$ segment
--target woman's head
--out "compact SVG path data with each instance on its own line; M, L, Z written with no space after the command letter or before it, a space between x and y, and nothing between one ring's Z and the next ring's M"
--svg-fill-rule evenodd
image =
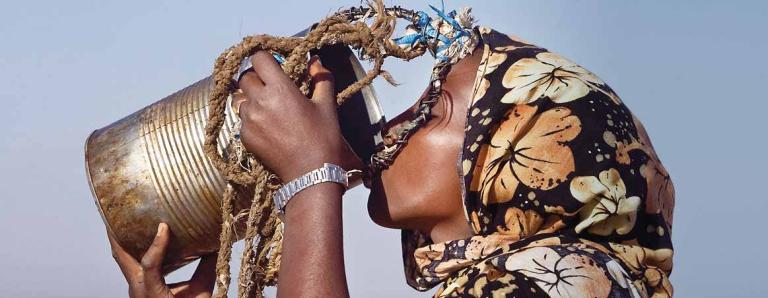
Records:
M431 119L411 136L391 166L373 178L368 205L369 215L376 223L385 227L426 231L441 222L450 221L459 222L466 226L463 211L458 161L464 139L465 125L468 105L472 96L472 87L481 54L479 50L453 66L442 87L443 92L432 110ZM413 118L414 108L410 108L386 123L388 129ZM428 96L426 91L422 96Z

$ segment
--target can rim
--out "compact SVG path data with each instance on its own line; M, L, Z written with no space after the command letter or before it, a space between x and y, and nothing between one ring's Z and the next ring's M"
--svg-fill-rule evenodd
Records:
M90 166L89 152L88 148L91 141L94 136L99 130L95 130L89 134L84 145L85 169L87 179L90 190L95 204L97 208L101 218L106 228L108 233L113 236L115 235L105 215L96 191L92 180L92 176Z

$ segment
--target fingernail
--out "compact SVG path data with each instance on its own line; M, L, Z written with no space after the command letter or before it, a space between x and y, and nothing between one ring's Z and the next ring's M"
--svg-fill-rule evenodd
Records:
M167 226L163 223L160 223L158 226L157 231L157 235L161 234L161 233L166 227Z

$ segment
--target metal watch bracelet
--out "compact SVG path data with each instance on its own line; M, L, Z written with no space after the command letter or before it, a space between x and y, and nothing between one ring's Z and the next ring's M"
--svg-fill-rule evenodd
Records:
M301 191L311 186L326 182L332 182L342 184L346 190L349 186L349 181L347 171L337 165L328 163L324 163L322 167L313 170L293 180L284 184L280 189L276 191L273 197L274 203L279 215L284 215L286 205L287 205L291 198Z

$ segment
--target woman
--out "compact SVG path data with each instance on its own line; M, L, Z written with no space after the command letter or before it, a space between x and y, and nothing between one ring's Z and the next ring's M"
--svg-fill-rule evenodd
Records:
M671 230L674 189L641 124L603 81L583 68L544 49L486 28L475 28L480 44L451 68L442 85L442 94L433 110L431 119L410 137L392 165L373 178L368 206L370 217L379 225L403 230L403 251L407 283L420 291L440 285L435 297L665 297L673 295L668 276L672 268ZM259 68L245 74L239 84L248 98L240 105L243 144L286 182L328 162L349 168L358 163L341 135L337 122L331 75L316 58L309 67L315 90L308 100L285 75L270 55L259 51L252 59ZM283 252L278 291L280 297L316 296L325 297L348 296L343 264L341 202L344 187L334 183L321 183L297 193L286 207ZM159 295L208 296L213 285L212 262L204 261L190 283L167 287L158 271L169 233L162 224L155 242L140 263L128 256L112 241L115 256L128 280L133 296L152 297ZM416 106L388 122L391 128L412 117ZM286 121L286 115L300 115Z

